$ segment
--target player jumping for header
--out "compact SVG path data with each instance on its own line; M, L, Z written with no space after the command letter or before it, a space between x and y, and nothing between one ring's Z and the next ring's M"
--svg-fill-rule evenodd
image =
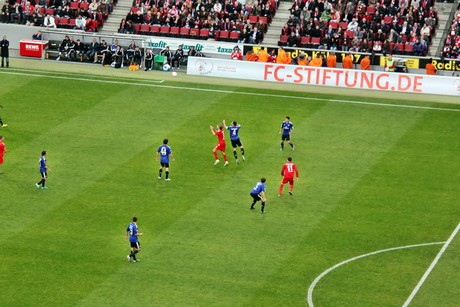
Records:
M224 131L222 130L223 126L220 124L217 125L217 131L211 124L210 126L211 132L218 137L218 144L214 147L213 152L214 158L215 156L215 161L214 165L218 164L220 162L218 158L217 151L220 150L225 161L224 166L228 166L228 160L225 151L226 147L226 143L224 137Z
M232 126L227 126L225 120L223 120L223 124L226 129L230 131L230 138L233 149L233 153L236 160L236 163L239 164L239 160L237 155L237 151L236 146L240 147L241 152L242 160L245 161L244 150L242 143L239 137L239 129L242 127L235 121L232 122Z

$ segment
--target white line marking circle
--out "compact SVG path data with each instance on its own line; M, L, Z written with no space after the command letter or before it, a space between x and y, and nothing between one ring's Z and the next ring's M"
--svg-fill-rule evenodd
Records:
M359 259L378 254L391 251L410 248L427 246L434 245L438 245L445 244L445 242L434 242L430 243L427 243L412 245L403 246L385 249L372 252L364 254L348 259L337 264L329 268L321 273L311 284L308 289L308 293L307 297L309 306L314 307L313 298L313 292L315 287L322 278L332 271L341 266Z

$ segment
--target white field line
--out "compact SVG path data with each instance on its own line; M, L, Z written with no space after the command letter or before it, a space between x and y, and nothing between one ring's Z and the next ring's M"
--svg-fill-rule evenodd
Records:
M337 264L329 268L323 272L313 281L308 290L308 296L307 294L308 304L310 307L314 307L313 298L313 292L315 287L322 278L332 271L341 266L348 263L370 256L386 252L410 248L427 246L444 244L446 242L433 242L431 243L427 243L412 245L403 246L385 249L372 252L361 255L348 259Z
M0 71L0 73L6 74L17 75L21 75L35 77L40 77L56 79L60 79L80 81L89 81L103 83L108 83L128 85L141 85L138 83L141 79L126 78L125 81L107 80L102 79L117 79L120 77L110 76L104 76L94 75L95 79L90 78L71 77L67 75L65 76L58 76L65 73L57 72L46 72L40 71L40 73L10 72ZM144 81L155 83L160 83L160 84L164 82L164 80L148 80L142 79ZM140 84L144 86L152 85L153 84ZM49 75L45 73L55 74L53 75ZM127 82L128 80L133 82ZM101 79L96 79L97 78L103 78Z
M445 108L422 106L395 104L360 101L317 98L300 96L294 96L270 94L263 93L243 92L224 90L210 89L196 88L177 86L172 86L156 84L143 83L140 81L147 81L145 80L130 79L134 82L117 81L113 80L102 80L81 78L65 76L60 76L44 75L37 73L28 73L12 72L0 71L0 74L25 75L25 76L40 77L58 79L62 79L80 81L89 81L103 83L120 84L124 85L145 86L165 88L187 90L208 92L228 94L234 94L255 96L270 97L288 99L293 99L317 101L322 101L353 104L361 105L378 106L400 108L406 108L422 110L448 111L455 112L460 112L460 109ZM155 82L162 83L165 81L163 80Z
M428 276L434 268L438 261L452 241L457 234L460 229L460 223L459 223L447 241L446 241L441 249L423 276L403 305L403 307L407 307L415 296L427 278Z

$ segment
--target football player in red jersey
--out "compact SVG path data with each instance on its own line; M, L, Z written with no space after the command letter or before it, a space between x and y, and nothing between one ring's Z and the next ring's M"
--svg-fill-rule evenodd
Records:
M224 166L228 166L228 160L225 151L226 147L226 143L224 137L224 133L222 124L218 124L216 129L211 124L210 128L212 133L217 136L218 140L218 144L214 147L213 152L215 159L215 165L220 162L218 158L217 151L220 150L225 161Z
M292 162L292 158L288 157L286 162L283 166L281 172L281 174L283 177L282 181L279 188L279 195L281 198L284 185L285 184L289 182L289 194L292 195L292 191L294 186L294 174L298 181L299 177L299 173L296 165Z

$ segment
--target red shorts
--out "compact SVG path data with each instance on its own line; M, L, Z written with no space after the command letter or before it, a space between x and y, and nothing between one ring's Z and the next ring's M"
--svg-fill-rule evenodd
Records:
M289 182L292 186L294 183L294 178L292 177L283 177L282 182L280 183L285 184Z
M225 151L226 147L226 143L225 141L223 142L218 143L214 148L214 151L220 150L221 151Z

